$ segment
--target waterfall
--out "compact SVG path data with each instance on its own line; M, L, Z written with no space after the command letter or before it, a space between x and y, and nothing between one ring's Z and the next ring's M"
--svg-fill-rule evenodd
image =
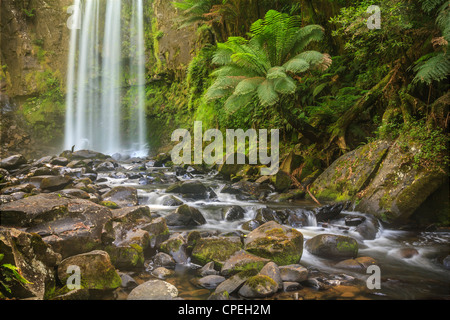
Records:
M142 0L74 0L74 5L79 11L81 22L78 29L71 29L68 65L66 106L65 149L70 149L75 145L75 150L90 149L107 154L122 153L138 156L146 156L148 152L146 145L145 104L145 55L143 5ZM124 15L122 11L130 9L127 2L132 1L131 15ZM124 72L126 60L130 60L129 73ZM126 95L128 104L123 101ZM125 58L124 52L129 52Z

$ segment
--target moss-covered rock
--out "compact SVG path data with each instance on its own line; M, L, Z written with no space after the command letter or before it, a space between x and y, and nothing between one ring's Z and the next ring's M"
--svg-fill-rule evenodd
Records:
M178 263L186 263L188 258L187 253L186 243L184 238L183 238L181 234L176 234L172 236L167 240L162 243L161 242L160 249L161 251L168 254L172 256L174 260Z
M338 259L355 258L358 253L358 243L354 238L346 236L331 234L320 234L306 241L305 246L308 251L313 254L324 258L333 259Z
M267 297L272 295L278 291L278 284L274 280L267 276L258 274L258 275L252 277L247 280L244 284L239 291L239 295L240 295L246 298L262 298Z
M211 237L207 238L202 238L197 240L194 248L192 252L192 257L195 262L201 264L199 265L204 265L210 261L214 261L215 265L219 267L222 267L225 261L229 259L235 252L241 250L242 246L241 241L239 237Z
M58 277L63 285L67 282L72 273L68 272L70 266L75 266L79 267L82 287L87 289L104 290L113 290L120 287L122 280L112 264L108 252L97 250L90 252L74 256L64 259L58 267Z
M389 149L391 143L381 140L373 142L349 152L338 159L321 174L311 185L310 190L318 200L342 201L353 200L357 194L369 183L371 178L377 171Z
M303 235L297 230L283 226L273 221L269 221L249 233L246 238L244 244L244 249L253 254L265 258L272 260L280 266L298 263L300 261L303 251Z
M235 274L242 271L253 270L259 271L271 260L260 257L254 255L244 251L245 250L240 250L232 255L229 259L226 260L222 267L221 272L222 275L227 276Z

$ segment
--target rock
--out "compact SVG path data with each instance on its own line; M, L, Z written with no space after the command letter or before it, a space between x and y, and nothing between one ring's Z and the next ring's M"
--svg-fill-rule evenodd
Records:
M236 252L225 261L221 269L221 274L225 276L229 276L238 273L242 271L246 271L254 269L254 270L259 271L271 260L262 258L246 252L244 250L240 250Z
M214 261L215 265L221 268L226 261L237 251L241 250L242 246L241 241L239 237L211 237L205 238L198 239L193 249L192 253L192 257L193 261L203 266L210 261Z
M171 284L162 280L150 280L138 286L131 291L126 300L172 300L178 296L178 289Z
M292 282L287 281L283 282L283 290L284 292L288 292L300 290L303 288L301 284L297 282Z
M291 265L283 266L279 267L281 279L284 281L291 282L296 282L300 283L308 278L308 270L304 267L298 264L293 264L295 265Z
M305 245L307 250L312 254L325 258L335 259L356 258L358 251L358 244L356 240L350 237L346 236L330 234L320 234L306 241Z
M353 197L365 187L370 180L371 176L376 172L384 159L390 147L389 141L374 141L345 154L338 159L321 174L315 180L311 185L310 190L313 195L319 200L340 201L344 201L353 200Z
M245 282L251 277L256 275L257 273L255 269L248 271L244 271L234 275L227 279L223 282L217 286L214 293L217 294L225 292L229 294L231 294L241 287L241 285Z
M20 192L29 193L34 189L36 188L34 185L30 184L19 184L21 185L17 185L8 187L1 189L0 193L4 194L5 195L10 195L14 193Z
M409 221L411 216L426 200L431 195L447 182L448 185L448 166L445 166L443 170L429 170L415 164L414 161L424 149L423 143L405 135L401 135L390 149L375 176L367 186L364 192L364 196L355 208L356 211L372 214L383 222L393 224L403 224Z
M248 279L244 284L239 291L239 295L240 295L246 298L264 298L272 295L278 291L278 284L274 280L267 276L263 275L257 275Z
M175 193L182 194L184 198L199 199L207 199L208 195L207 191L209 190L204 186L202 182L198 181L183 181L175 184L166 189L166 193Z
M186 250L186 244L185 240L182 236L181 234L175 234L165 241L160 245L160 250L172 256L174 260L178 263L182 264L187 262L188 256Z
M304 209L296 209L294 210L290 210L288 216L285 223L295 228L297 228L310 225L310 223L313 219L312 220L313 216L315 221L315 214L313 211Z
M376 260L370 257L359 257L355 259L349 259L341 261L335 265L336 268L340 268L347 269L354 271L365 273L367 269L370 265L375 265L377 264Z
M288 190L291 187L292 183L291 177L285 172L280 170L270 178L277 192L284 192Z
M65 189L57 191L57 194L61 194L61 195L74 197L82 199L90 199L90 195L86 192L80 189Z
M166 216L166 221L167 225L172 226L196 226L201 225L206 223L206 220L198 209L191 207L186 204L178 207L176 211Z
M219 284L226 280L223 276L217 275L207 275L209 276L205 276L199 279L195 282L198 286L211 290L216 288Z
M9 286L11 293L11 297L18 298L24 298L35 297L42 299L56 288L56 280L54 274L54 269L61 260L61 256L53 251L50 246L44 243L40 236L28 233L12 228L7 228L0 226L0 253L3 257L0 262L0 265L9 264L15 267L19 268L21 276L28 281L27 283L11 282L2 277L2 281ZM8 295L3 289L1 293Z
M20 165L28 163L27 162L27 161L23 155L19 154L15 155L13 155L9 157L1 159L0 162L0 168L7 169L5 170L10 170L17 169Z
M207 300L218 300L216 301L230 300L230 298L228 292L224 291L225 292L220 292L218 293L214 292L209 296Z
M248 231L252 231L254 230L263 224L261 221L254 219L247 221L246 222L242 224L241 228L244 230Z
M162 200L162 205L165 206L175 206L177 207L183 205L183 201L171 195L169 196L164 197L163 202Z
M51 299L51 300L64 301L72 301L76 300L85 301L89 300L90 296L89 294L89 290L87 289L81 288L83 289L74 289L70 291L67 293L59 295Z
M132 289L138 286L137 282L129 275L127 274L122 272L118 272L119 275L121 279L121 287L127 289Z
M406 259L410 259L417 255L419 255L419 251L417 249L413 248L402 248L398 250L399 255L403 258Z
M103 195L103 200L107 201L111 201L117 204L118 206L123 207L138 206L138 200L137 191L135 187L118 186L113 188L109 191Z
M244 218L245 210L241 207L236 205L226 209L224 216L226 221L234 221L239 220Z
M345 224L345 225L350 226L357 226L364 222L367 219L363 216L353 215L348 215L344 218Z
M303 251L303 235L297 230L280 225L274 221L270 221L250 232L247 236L244 242L244 249L252 254L273 260L278 266L293 264L299 262Z
M66 186L73 181L73 178L72 178L68 176L41 176L42 180L41 179L40 187L42 190L55 191L63 189Z
M66 166L69 162L69 160L67 158L63 157L55 157L57 158L53 158L50 162L50 164L62 166Z
M71 160L76 160L95 159L105 159L108 157L100 152L96 152L91 150L79 150L74 152L66 151L61 154L60 157L65 157Z
M121 286L122 282L121 278L114 268L110 260L110 258L107 252L99 250L89 252L77 255L64 259L58 267L58 279L64 284L68 281L73 272L70 272L69 266L74 266L79 267L82 287L87 289L104 290L113 290Z
M283 221L278 212L269 208L261 208L256 211L256 215L255 219L263 224L269 221L274 221L280 224L283 224Z
M339 202L341 203L332 204L323 206L319 208L314 209L314 211L316 215L316 220L319 222L327 222L327 221L335 219L349 204L349 202Z
M372 216L367 216L364 220L363 222L359 223L356 227L356 231L366 240L373 240L376 238L381 226L380 223L377 218L376 218Z
M0 217L4 225L26 228L26 231L36 233L42 236L45 242L51 244L53 250L61 254L63 258L77 254L90 251L94 248L99 248L103 246L102 240L106 236L104 228L106 223L110 220L112 216L110 210L104 207L98 205L88 200L68 198L55 194L41 194L1 205L0 208Z
M235 195L238 200L244 200L242 201L251 200L257 200L264 199L269 194L273 192L273 189L267 184L260 184L247 181L240 181L230 185L226 186L219 192L224 193L231 194Z
M155 266L162 267L170 268L174 268L176 264L176 262L169 254L162 252L158 252L153 258L153 262Z
M203 277L210 275L218 275L219 273L218 271L214 269L214 261L210 261L201 268L198 271L199 275Z
M280 268L273 262L269 262L260 270L259 274L267 276L274 280L278 285L278 290L279 290L284 287L283 286L283 281L281 275Z
M445 269L449 269L450 271L450 255L447 255L442 261L442 265L443 265Z
M295 170L299 168L302 163L303 159L300 155L295 154L295 152L291 151L288 155L282 162L280 166L280 170L285 172L289 174L292 174Z
M169 230L167 226L166 221L164 218L160 217L155 219L154 219L150 222L140 226L141 229L146 231L149 233L150 237L150 248L154 249L159 247L161 243L168 239L169 237Z
M96 166L95 169L96 172L103 172L114 171L116 167L115 166L113 162L109 161L105 161Z
M158 278L159 279L163 280L173 275L174 273L174 271L172 270L170 270L164 267L158 267L152 271L152 275Z
M245 163L249 163L246 159L244 164L236 164L236 159L233 160L234 164L229 164L231 163L233 158L234 158L238 155L234 154L231 154L231 155L226 156L223 161L223 164L220 165L218 169L218 173L226 179L230 180L229 179L243 169L245 165Z

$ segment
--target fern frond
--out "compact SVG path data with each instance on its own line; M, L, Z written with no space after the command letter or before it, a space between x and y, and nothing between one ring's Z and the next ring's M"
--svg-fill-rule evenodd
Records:
M277 103L279 99L278 93L275 91L274 84L272 80L265 80L265 81L261 83L257 90L259 101L262 106L271 106Z
M265 79L261 77L255 77L253 78L245 79L240 82L236 87L234 93L234 95L245 95L256 91L258 87Z
M435 54L430 58L424 61L419 62L413 69L416 73L413 83L421 82L430 85L434 81L441 81L447 78L450 74L450 60L448 54L440 52Z

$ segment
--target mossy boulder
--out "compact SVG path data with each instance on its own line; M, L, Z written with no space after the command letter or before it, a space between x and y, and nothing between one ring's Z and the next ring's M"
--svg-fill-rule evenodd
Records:
M285 172L280 170L276 174L271 177L271 181L273 184L277 192L284 192L288 190L291 186L292 182L291 178L288 173Z
M172 256L174 260L178 263L186 263L188 258L186 250L186 242L184 238L183 238L181 234L174 234L167 240L162 243L161 242L160 249L161 251L168 254Z
M343 201L353 200L358 193L365 188L383 161L390 147L389 141L379 140L365 145L345 154L338 159L321 174L315 180L311 185L310 190L318 200Z
M69 267L74 266L79 267L81 279L81 286L86 289L103 290L113 290L121 286L122 280L112 264L109 256L107 252L99 250L89 252L64 259L58 267L58 271L57 271L59 280L64 284L68 281L71 275Z
M244 249L249 252L258 256L272 260L279 266L298 263L300 261L303 251L303 237L302 233L294 229L281 225L274 221L269 221L249 233L244 242Z
M374 178L364 191L364 196L355 208L358 211L372 214L384 222L395 224L403 224L408 221L412 214L436 191L445 183L449 181L445 170L429 170L415 164L414 159L419 155L422 145L406 137L400 137L394 146L389 151L379 170Z
M305 246L308 251L312 254L325 258L330 259L340 259L355 258L358 253L358 243L353 237L331 234L320 234L306 241Z
M213 261L217 267L221 268L223 265L233 254L242 249L242 243L239 237L209 237L207 238L202 238L197 240L192 252L193 261L203 266L208 262Z
M240 250L233 254L230 258L226 260L221 269L221 275L227 276L235 274L242 271L253 270L253 269L259 272L270 260L265 258L259 257L244 251L245 250Z
M138 205L138 200L137 189L133 187L125 186L118 186L113 188L109 191L103 195L103 201L108 201L116 203L120 207L130 207Z
M239 291L239 295L240 295L246 298L264 298L272 295L278 291L278 283L268 276L259 274L252 277L247 280L244 284Z

